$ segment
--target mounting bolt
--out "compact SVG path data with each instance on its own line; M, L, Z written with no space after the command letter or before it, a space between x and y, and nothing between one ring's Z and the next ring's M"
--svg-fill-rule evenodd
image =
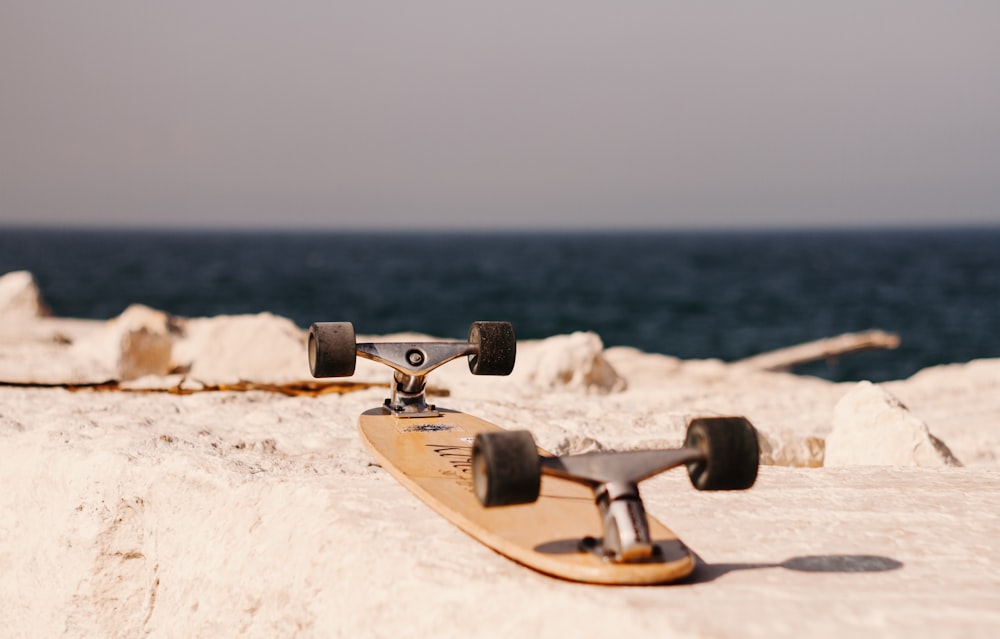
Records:
M419 366L423 364L425 358L423 353L418 350L414 349L407 352L406 357L409 364L413 366Z

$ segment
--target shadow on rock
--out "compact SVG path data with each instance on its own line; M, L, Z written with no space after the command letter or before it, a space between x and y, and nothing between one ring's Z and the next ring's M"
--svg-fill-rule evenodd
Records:
M779 563L713 564L706 563L699 557L697 561L697 567L690 577L681 582L690 584L710 582L733 571L779 568L800 572L829 573L858 573L881 572L897 570L904 566L903 562L887 557L872 555L811 555L809 556L794 557Z

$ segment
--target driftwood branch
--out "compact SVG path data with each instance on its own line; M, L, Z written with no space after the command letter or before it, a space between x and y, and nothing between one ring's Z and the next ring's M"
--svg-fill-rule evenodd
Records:
M821 360L833 360L843 355L873 350L896 349L901 341L897 335L879 330L870 330L856 333L849 333L770 351L737 361L736 364L750 368L771 371L786 371L798 365Z
M123 385L118 380L108 380L103 382L59 383L0 381L0 386L10 386L30 388L60 388L75 392L86 391L101 392L150 393L165 393L179 395L186 395L204 392L235 392L264 391L293 396L309 396L314 397L330 393L343 394L375 387L385 387L384 383L340 381L324 382L307 381L275 384L242 381L226 384L201 384L197 382L194 386L184 386L180 383L173 386L135 387ZM439 396L448 396L449 390L443 388L429 387L426 392L430 395Z

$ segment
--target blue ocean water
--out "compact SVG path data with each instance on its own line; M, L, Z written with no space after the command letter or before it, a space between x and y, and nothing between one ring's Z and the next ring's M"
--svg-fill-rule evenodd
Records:
M520 338L539 338L579 330L597 331L607 345L626 345L685 358L717 358L729 361L777 348L852 331L878 328L899 334L903 343L897 350L863 353L801 367L796 372L840 380L904 378L926 366L1000 355L1000 229L743 232L388 234L383 233L267 232L62 231L0 228L0 272L31 270L55 315L109 319L136 302L186 317L267 311L288 317L304 328L314 321L354 321L358 333L373 334L411 330L447 337L464 337L471 320L500 319L512 321Z

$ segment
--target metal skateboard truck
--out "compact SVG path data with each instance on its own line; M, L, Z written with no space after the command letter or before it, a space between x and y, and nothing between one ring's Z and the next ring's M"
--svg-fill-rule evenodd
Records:
M476 375L508 375L513 369L516 353L516 337L511 324L504 322L489 322L481 321L471 324L467 342L453 341L399 343L357 343L353 325L347 322L328 322L312 324L309 336L308 349L311 372L316 377L350 376L354 374L357 356L384 364L394 369L394 380L390 398L386 398L386 406L399 417L426 417L439 415L435 407L426 403L426 377L429 372L448 362L468 355L470 371Z
M539 455L532 435L527 431L501 431L478 434L473 445L472 470L476 494L483 506L490 507L531 503L539 497L542 474L569 480L591 487L603 527L603 541L588 537L579 540L582 548L615 562L627 563L648 561L655 558L657 547L650 536L647 516L638 488L638 482L675 467L686 464L692 484L699 490L740 490L750 488L755 481L758 469L759 449L755 428L744 417L707 417L690 421L683 448L673 449L606 452L561 456Z

